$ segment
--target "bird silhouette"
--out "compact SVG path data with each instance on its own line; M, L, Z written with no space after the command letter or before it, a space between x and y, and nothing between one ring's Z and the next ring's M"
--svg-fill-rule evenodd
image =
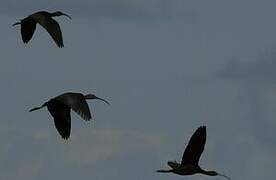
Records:
M68 15L59 11L52 13L51 13L44 11L40 11L35 13L34 13L25 18L20 20L20 22L17 22L13 24L13 26L17 25L21 25L21 33L22 39L24 43L28 43L32 37L36 28L36 24L38 23L43 27L45 28L57 45L60 48L64 46L63 42L62 33L59 25L57 21L52 18L52 17L64 15L71 19L72 18Z
M97 97L93 94L89 94L85 95L78 93L68 92L55 97L44 103L42 106L33 108L28 111L31 112L42 108L46 106L51 115L53 116L54 120L55 126L57 130L63 139L67 139L70 137L71 125L71 121L70 110L72 109L85 120L88 121L91 119L91 115L88 104L87 105L86 99L97 99L103 101L108 104L110 103L101 98Z
M194 133L190 139L190 140L183 154L181 163L179 163L175 161L169 161L168 164L172 169L166 170L157 170L157 172L162 173L174 173L180 175L191 175L199 173L202 174L212 176L222 176L228 179L231 179L227 176L219 173L215 171L208 171L204 170L198 165L200 157L204 149L204 148L206 141L206 127L204 126L200 126Z

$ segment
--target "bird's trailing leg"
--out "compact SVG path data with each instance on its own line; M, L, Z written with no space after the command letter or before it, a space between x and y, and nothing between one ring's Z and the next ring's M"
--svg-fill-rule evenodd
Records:
M155 172L162 173L169 173L173 172L172 168L171 170L158 170Z
M17 22L12 25L13 26L20 25L21 23L22 22Z
M43 106L33 108L29 110L29 112L36 111L34 110L38 110L46 106L47 104L47 102L42 105Z

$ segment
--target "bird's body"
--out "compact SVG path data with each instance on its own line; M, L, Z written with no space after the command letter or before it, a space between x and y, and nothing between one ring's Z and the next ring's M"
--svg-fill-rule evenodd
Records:
M20 22L16 22L16 23L12 25L21 25L21 33L22 39L24 43L28 43L32 37L36 28L36 24L38 23L47 30L47 31L53 39L59 48L60 47L64 47L63 42L62 33L59 25L57 21L52 18L52 17L64 15L70 18L70 19L72 18L68 15L58 11L58 12L51 13L44 11L40 11L30 15L25 18L20 20Z
M70 113L71 109L81 116L84 120L88 121L91 119L91 115L88 104L87 105L86 99L98 99L103 101L108 104L109 104L106 100L99 98L92 94L84 95L80 93L76 93L68 92L55 97L44 103L42 106L33 108L29 111L31 112L42 108L46 106L51 115L53 116L55 125L59 133L62 137L62 138L67 139L70 137L71 125L71 118Z
M202 170L203 169L199 168L199 166L190 165L180 166L182 165L177 163L172 169L168 170L159 170L158 172L168 173L170 172L180 175L191 175L196 174L201 172ZM171 163L173 162L168 162ZM173 163L175 163L174 161Z
M180 164L180 166L174 169L173 170L174 173L180 175L192 175L198 173L202 172L201 171L201 168L200 170L199 166L190 165L182 166Z
M170 161L169 160L168 165L172 168L168 170L159 170L156 172L163 173L174 173L180 175L188 175L199 174L203 174L211 176L217 176L217 175L225 177L230 180L230 178L222 174L220 174L214 171L208 171L204 170L198 165L200 157L204 149L204 148L206 141L206 127L204 126L200 126L195 132L192 136L184 152L181 163L177 163L176 161Z

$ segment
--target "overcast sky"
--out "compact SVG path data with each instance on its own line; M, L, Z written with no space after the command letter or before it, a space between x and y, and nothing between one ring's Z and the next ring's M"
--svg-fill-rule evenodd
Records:
M36 0L2 0L0 4L1 38L0 46L1 50L0 81L1 85L0 134L0 180L37 180L60 179L73 180L77 179L114 180L176 180L184 177L171 174L159 174L154 171L160 168L167 168L166 161L175 159L179 161L192 133L201 125L207 125L207 142L200 164L208 170L215 170L229 176L234 180L246 180L274 179L276 152L275 128L276 124L276 21L276 2L267 0L234 0L230 1L216 0L205 1L185 0L58 0L54 1ZM93 115L93 121L86 122L72 112L72 125L71 138L67 141L61 139L54 126L53 120L46 108L32 113L27 112L30 108L40 105L50 98L68 91L87 93L93 93L110 101L111 107L99 101L88 101ZM32 40L27 44L23 44L20 34L20 28L10 26L16 21L38 10L56 11L60 10L72 16L72 21L65 17L56 18L62 28L65 48L59 49L44 29L38 26ZM195 175L184 179L199 180L224 178Z

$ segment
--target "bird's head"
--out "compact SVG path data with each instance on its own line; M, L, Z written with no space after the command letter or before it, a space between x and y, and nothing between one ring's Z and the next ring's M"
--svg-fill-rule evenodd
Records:
M213 176L215 176L219 174L215 171L208 171L208 175Z
M85 94L85 99L97 99L102 101L109 105L110 105L110 103L104 99L98 97L93 94L87 94L86 96Z
M70 19L72 19L70 16L60 11L59 11L52 13L52 16L62 16L63 15L69 18Z

